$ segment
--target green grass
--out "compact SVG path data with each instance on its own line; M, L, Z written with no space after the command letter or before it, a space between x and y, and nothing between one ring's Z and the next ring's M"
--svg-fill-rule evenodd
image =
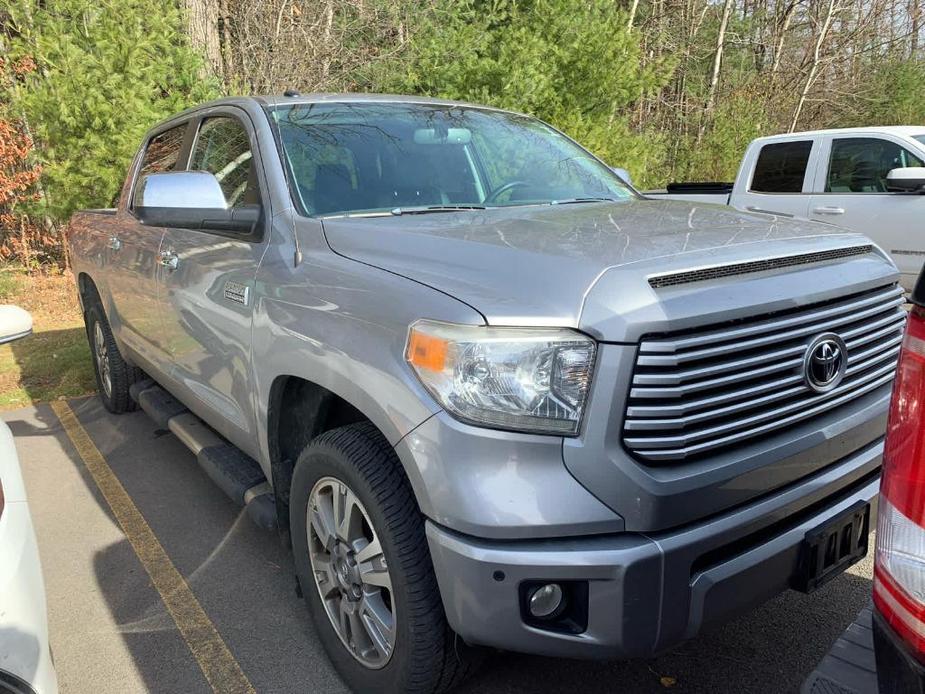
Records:
M86 395L96 391L90 353L76 295L73 279L69 274L29 274L16 266L0 266L0 302L20 305L33 314L33 335L5 345L0 345L0 409L13 409L44 401Z
M9 267L4 267L0 272L0 301L11 303L21 292L23 281L23 271L17 268Z

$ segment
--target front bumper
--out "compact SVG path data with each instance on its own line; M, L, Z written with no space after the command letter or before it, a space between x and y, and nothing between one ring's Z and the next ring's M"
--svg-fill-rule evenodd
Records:
M481 540L449 530L431 521L426 524L428 541L449 623L467 642L509 650L563 657L614 658L647 657L697 634L705 624L724 619L756 605L789 587L795 573L802 538L811 530L861 500L876 502L882 444L879 440L818 474L748 505L680 529L655 534L623 533L577 538L533 540ZM587 586L587 627L579 633L556 632L526 623L521 585L536 581L572 581Z

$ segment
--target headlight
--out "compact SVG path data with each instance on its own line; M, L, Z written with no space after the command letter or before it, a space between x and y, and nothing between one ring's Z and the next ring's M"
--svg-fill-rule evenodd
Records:
M569 329L498 328L460 325L421 320L411 325L405 356L427 389L447 411L462 420L479 425L524 431L572 435L577 434L589 387L596 345L590 338Z

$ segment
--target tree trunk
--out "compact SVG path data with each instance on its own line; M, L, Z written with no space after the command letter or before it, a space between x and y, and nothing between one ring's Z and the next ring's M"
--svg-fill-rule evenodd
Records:
M632 30L634 24L635 18L638 8L639 0L632 0L629 12L629 16L627 26L628 30Z
M835 15L840 9L836 0L829 0L825 18L815 41L811 65L793 113L788 132L795 132L804 105L817 76L822 58L822 50L833 21Z
M773 82L780 66L786 36L798 4L795 0L791 0L786 7L782 18L778 27L778 34L775 46L773 60L770 73L772 82Z
M920 5L920 0L910 0L908 10L910 17L911 25L910 58L914 59L918 52L919 39L921 16L922 9Z
M697 139L698 143L702 140L709 118L713 111L715 104L716 93L719 80L727 28L734 5L734 0L725 0L718 32L711 76L706 100Z
M205 60L205 67L208 73L217 77L224 83L224 68L219 26L220 13L218 0L184 0L184 4L191 43L196 50Z

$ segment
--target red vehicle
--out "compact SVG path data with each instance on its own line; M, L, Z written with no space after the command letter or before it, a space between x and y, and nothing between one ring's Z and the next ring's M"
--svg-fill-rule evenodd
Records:
M864 610L805 682L802 692L849 692L861 694L925 694L925 275L923 271L912 294L912 303L892 396L884 454L879 506L873 589L873 609Z
M925 551L925 272L913 292L913 307L910 314L893 392L886 440L879 509L874 578L874 639L878 676L881 692L925 692Z

